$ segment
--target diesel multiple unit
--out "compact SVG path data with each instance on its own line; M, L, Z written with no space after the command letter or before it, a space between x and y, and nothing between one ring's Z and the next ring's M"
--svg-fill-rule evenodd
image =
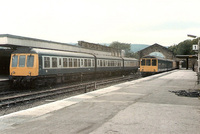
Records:
M145 56L140 59L140 71L143 76L149 75L157 73L171 70L176 68L177 66L175 61L174 60L170 60L154 56L147 55L149 56Z
M15 51L11 54L10 75L10 79L13 85L18 84L22 85L27 84L29 85L33 83L42 84L52 83L65 81L75 79L84 79L90 76L95 77L100 77L103 75L112 75L113 73L117 73L136 72L139 66L138 60L133 58L124 58L108 56L103 56L84 53L74 52L60 51L43 49L33 48L22 48Z

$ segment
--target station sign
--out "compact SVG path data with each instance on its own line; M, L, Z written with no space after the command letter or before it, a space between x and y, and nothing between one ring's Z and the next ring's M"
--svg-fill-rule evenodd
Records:
M197 44L195 44L194 43L193 48L192 50L197 51L199 50L199 48Z

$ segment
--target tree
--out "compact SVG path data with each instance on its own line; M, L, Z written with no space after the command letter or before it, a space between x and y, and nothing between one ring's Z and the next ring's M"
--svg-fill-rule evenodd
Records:
M181 42L177 45L170 46L169 49L176 55L192 55L196 53L192 50L192 45L195 44L197 44L197 39L193 39L195 40L186 40L182 42Z
M168 47L168 49L172 51L176 56L177 54L177 49L178 49L177 45L173 44L175 45Z
M109 46L112 47L116 49L124 50L126 54L125 53L126 56L129 55L130 51L130 44L126 43L121 43L117 41L112 42Z

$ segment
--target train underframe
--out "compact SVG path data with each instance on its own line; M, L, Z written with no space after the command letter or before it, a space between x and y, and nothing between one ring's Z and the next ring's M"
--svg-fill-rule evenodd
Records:
M41 76L9 76L11 88L16 88L20 89L27 88L34 88L42 86L52 86L56 84L65 83L80 82L84 82L90 80L95 80L117 76L122 76L136 73L139 70L136 69L132 70L114 71L102 71L94 73L95 72L89 73L82 73L64 74L51 75Z

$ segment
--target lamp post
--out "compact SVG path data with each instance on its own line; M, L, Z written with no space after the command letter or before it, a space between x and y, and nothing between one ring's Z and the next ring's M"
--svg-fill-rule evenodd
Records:
M197 80L198 85L200 81L199 80L200 80L199 76L200 76L199 74L200 70L199 65L200 67L200 46L199 37L197 36L188 34L187 36L190 37L199 39L198 40L197 44L198 48L198 52L197 50L198 54L198 59L197 63L198 63L197 75L198 79L197 77L198 80Z
M188 34L187 36L190 37L199 39L198 40L197 44L198 48L198 68L197 72L199 72L200 70L199 69L200 61L199 57L200 59L200 54L199 47L200 49L199 37L197 36Z

